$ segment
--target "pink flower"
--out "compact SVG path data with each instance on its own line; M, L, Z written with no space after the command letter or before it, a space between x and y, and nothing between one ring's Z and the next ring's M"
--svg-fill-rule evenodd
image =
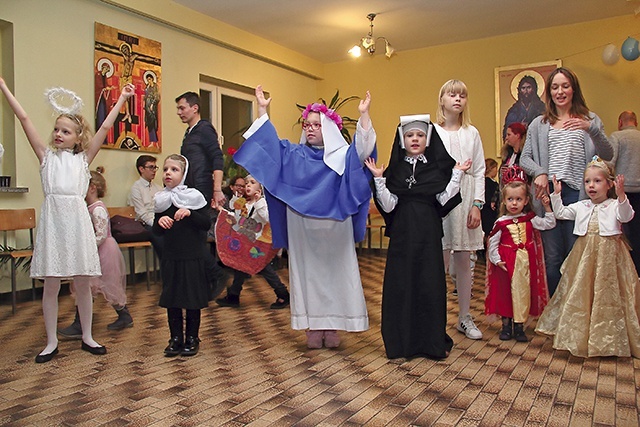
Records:
M233 156L237 151L238 150L234 147L229 147L227 150L227 154L231 156Z

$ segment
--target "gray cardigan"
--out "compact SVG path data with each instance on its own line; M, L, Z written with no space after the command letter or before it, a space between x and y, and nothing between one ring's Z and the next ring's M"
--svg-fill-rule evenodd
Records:
M542 121L543 116L537 116L528 127L526 140L523 149L520 160L520 165L526 173L534 178L542 174L548 174L549 164L549 147L548 143L550 123ZM614 150L605 133L603 124L599 117L594 113L590 111L589 116L591 123L589 129L585 133L585 159L589 162L595 154L604 160L610 161L613 158ZM583 185L580 190L579 200L587 198ZM534 205L537 212L542 212L540 202L534 199Z
M625 191L629 193L640 193L640 130L636 129L635 127L631 126L615 132L610 135L609 140L614 148L615 154L612 161L615 165L616 173L623 174L625 179Z

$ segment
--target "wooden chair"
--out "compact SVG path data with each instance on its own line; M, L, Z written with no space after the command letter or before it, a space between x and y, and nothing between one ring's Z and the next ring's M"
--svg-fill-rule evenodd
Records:
M35 209L31 208L27 209L0 209L0 231L3 231L4 248L7 248L7 231L29 230L30 246L25 249L0 252L0 257L9 259L11 268L12 313L15 314L17 302L16 275L16 268L17 260L27 258L33 256L33 234L36 224L36 218ZM32 278L32 297L35 301L35 280Z
M156 282L156 261L155 254L153 251L151 241L141 241L139 242L134 242L120 243L118 244L121 249L127 249L128 253L130 270L129 274L130 280L129 278L130 283L133 283L135 276L135 249L140 248L144 248L145 252L145 258L146 278L147 290L150 290L150 275L148 254L151 247L152 251L154 278L154 285ZM136 215L135 210L133 206L125 206L123 207L107 207L110 217L118 215L129 218L135 219Z

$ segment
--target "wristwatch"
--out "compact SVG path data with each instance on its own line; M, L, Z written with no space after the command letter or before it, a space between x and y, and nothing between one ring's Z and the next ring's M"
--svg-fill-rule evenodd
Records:
M473 202L473 206L479 207L477 208L481 210L482 210L484 205L484 203L476 200L476 201Z

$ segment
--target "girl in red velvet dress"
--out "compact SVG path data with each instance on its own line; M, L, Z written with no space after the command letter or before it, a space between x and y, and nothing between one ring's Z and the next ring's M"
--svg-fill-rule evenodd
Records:
M502 330L498 338L509 341L512 337L521 342L529 341L524 332L524 325L529 315L539 317L548 301L548 295L542 245L538 230L547 230L555 227L555 218L551 209L549 198L545 197L542 201L546 212L544 217L537 217L532 209L526 175L521 168L514 166L505 170L502 180L505 184L502 193L500 210L501 216L496 222L489 236L485 312L491 321L496 315L502 316Z

